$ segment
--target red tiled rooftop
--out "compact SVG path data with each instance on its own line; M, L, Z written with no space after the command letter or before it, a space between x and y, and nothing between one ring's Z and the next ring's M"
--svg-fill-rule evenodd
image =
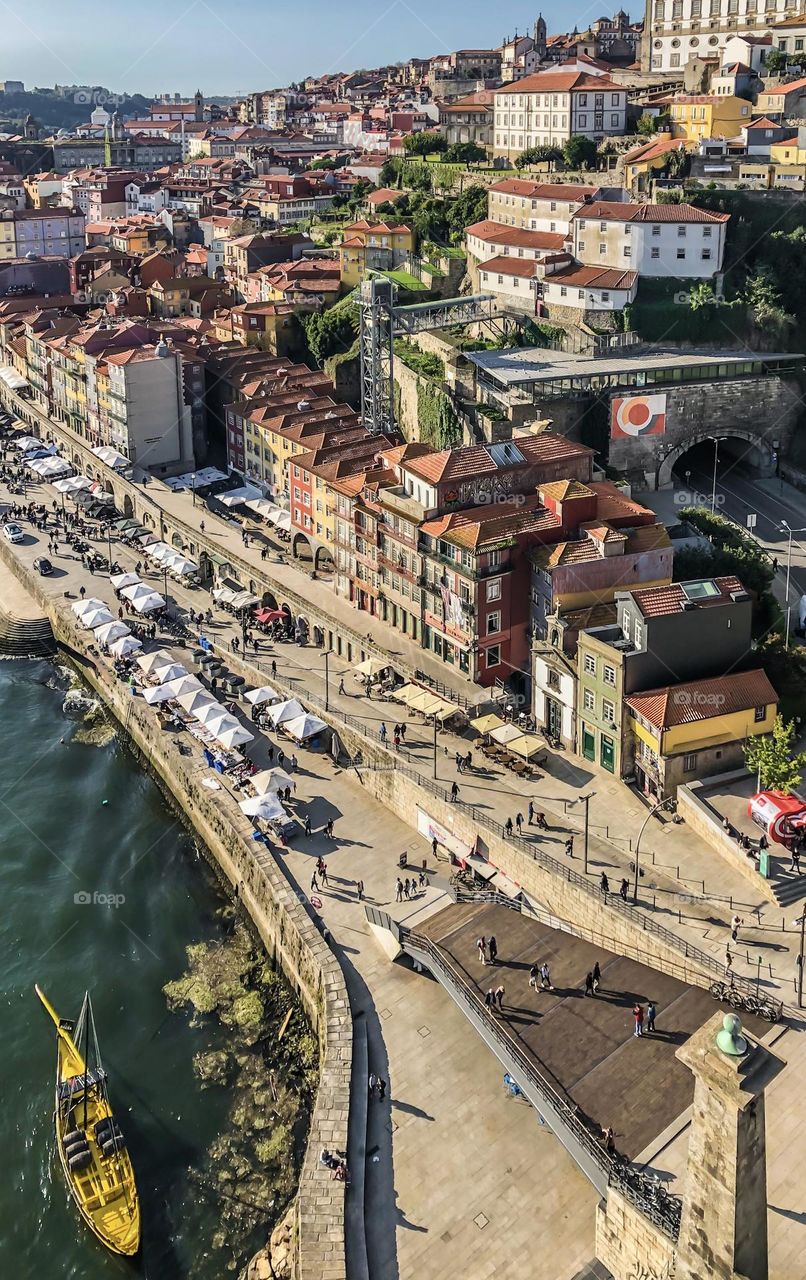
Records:
M713 678L687 682L631 695L624 702L635 714L661 730L684 724L691 724L755 708L778 704L778 696L764 670L758 669Z

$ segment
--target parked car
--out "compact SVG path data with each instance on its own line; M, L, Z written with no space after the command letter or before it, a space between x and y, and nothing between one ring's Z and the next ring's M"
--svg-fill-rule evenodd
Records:
M19 543L23 541L25 535L23 529L17 524L12 522L3 525L3 533L7 540L12 543Z
M49 576L53 571L53 564L45 557L37 557L33 563L34 567L41 576Z

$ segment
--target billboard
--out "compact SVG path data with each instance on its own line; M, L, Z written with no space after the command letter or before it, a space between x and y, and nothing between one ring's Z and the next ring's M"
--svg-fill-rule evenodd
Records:
M647 394L621 398L614 398L611 407L611 439L664 435L666 425L666 393Z

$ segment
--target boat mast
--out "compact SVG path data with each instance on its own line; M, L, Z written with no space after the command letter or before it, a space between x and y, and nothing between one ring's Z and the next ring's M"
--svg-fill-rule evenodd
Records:
M88 1086L89 1063L88 1059L89 1055L89 1025L92 1017L91 1006L89 999L89 993L85 991L85 1003L87 1016L85 1018L85 1036L84 1059L85 1063L84 1082L84 1113L83 1128L86 1132L88 1117Z

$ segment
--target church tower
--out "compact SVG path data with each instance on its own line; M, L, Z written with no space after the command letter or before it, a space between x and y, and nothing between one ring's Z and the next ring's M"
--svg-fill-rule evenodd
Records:
M195 108L194 117L196 121L202 121L204 118L204 100L203 95L200 89L197 90L194 96L194 106Z
M540 13L536 21L534 28L534 50L538 60L542 61L546 55L546 44L547 30L545 21Z

